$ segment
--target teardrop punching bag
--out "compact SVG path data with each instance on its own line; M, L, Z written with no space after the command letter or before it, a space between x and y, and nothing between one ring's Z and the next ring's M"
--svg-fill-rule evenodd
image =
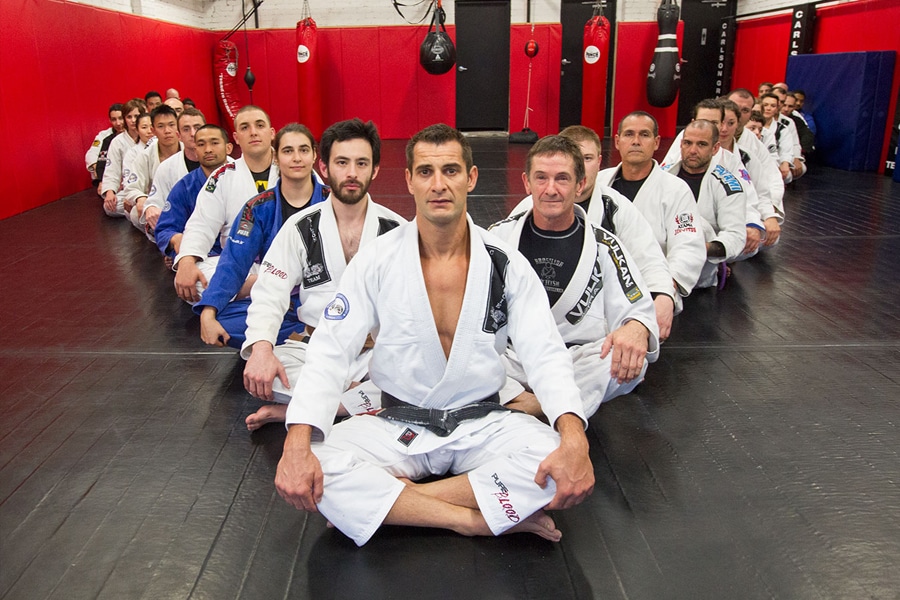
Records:
M225 40L220 40L215 47L213 63L216 91L215 95L221 114L227 117L228 121L233 121L234 117L241 105L238 97L237 80L237 71L238 53L236 45L232 42Z
M608 75L608 59L610 32L610 23L602 14L602 8L599 2L595 6L593 15L587 22L584 29L582 99L582 117L581 124L595 130L602 138L605 125L607 81Z
M420 47L420 63L427 72L433 75L439 75L449 72L454 66L456 59L456 50L452 40L446 31L445 22L446 16L439 0L435 9L429 30Z
M307 126L317 138L322 135L325 127L323 102L324 91L320 76L319 61L319 53L317 47L317 27L316 23L309 13L309 3L304 1L302 18L297 24L296 29L297 51L298 106L299 121Z
M662 0L657 12L659 32L658 42L647 77L647 97L650 104L656 107L669 107L675 100L680 86L681 74L681 61L677 44L677 28L680 12L679 7L675 0Z

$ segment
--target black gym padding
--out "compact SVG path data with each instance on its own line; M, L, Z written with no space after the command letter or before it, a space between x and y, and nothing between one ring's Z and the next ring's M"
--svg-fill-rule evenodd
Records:
M105 217L96 198L87 191L0 222L2 292L0 296L0 599L327 598L657 599L668 598L895 598L900 588L900 321L896 298L900 289L900 184L873 173L849 173L815 165L786 194L788 220L780 246L763 256L736 266L723 291L696 291L637 392L605 404L591 420L588 434L597 481L595 494L579 507L553 514L564 536L558 545L525 535L470 540L447 532L385 527L360 549L317 516L296 512L279 498L272 483L285 429L272 424L251 435L242 422L259 404L242 389L242 363L234 350L206 348L199 339L197 318L175 295L171 277L153 247L127 223ZM480 225L501 217L523 197L520 174L527 148L481 138L473 142L481 176L469 208ZM403 179L403 142L388 141L372 196L409 217L414 208Z

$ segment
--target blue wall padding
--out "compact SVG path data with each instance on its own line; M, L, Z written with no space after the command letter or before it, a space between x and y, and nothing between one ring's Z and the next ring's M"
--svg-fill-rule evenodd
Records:
M791 89L803 89L807 95L806 110L811 112L817 125L816 148L819 159L826 165L851 171L877 171L880 165L880 157L886 132L896 51L882 51L800 55L789 57L786 81Z

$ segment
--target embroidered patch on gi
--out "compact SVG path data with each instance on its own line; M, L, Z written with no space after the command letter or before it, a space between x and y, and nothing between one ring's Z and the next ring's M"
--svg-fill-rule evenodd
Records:
M148 195L151 196L155 195L157 190L156 185L152 183L150 191Z
M346 297L342 294L338 293L335 297L326 307L324 313L324 318L331 320L343 320L349 312L349 303Z
M167 199L164 204L163 211L161 212L169 212L171 208L171 205L169 201Z
M92 142L92 147L97 147L101 145L101 141L99 140L94 140L93 144Z
M727 195L743 192L743 188L739 180L729 171L720 165L716 165L715 169L713 170L712 174L722 185Z
M414 431L409 428L406 428L397 440L403 445L408 447L414 440L418 434Z
M676 228L674 235L677 235L684 232L697 232L696 226L694 226L692 213L685 212L680 214L675 218Z

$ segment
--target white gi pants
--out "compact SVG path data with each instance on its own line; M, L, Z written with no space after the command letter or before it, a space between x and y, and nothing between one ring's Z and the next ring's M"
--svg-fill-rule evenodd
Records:
M480 510L494 536L499 535L547 505L556 493L555 482L550 478L543 490L533 481L539 465L559 444L559 436L553 429L530 416L516 412L495 412L483 418L464 422L448 438L441 438L419 426L393 422L371 415L357 415L335 425L326 441L311 445L324 472L324 493L318 509L326 519L360 546L368 541L384 520L405 486L397 477L417 480L430 475L457 474L467 473ZM407 446L400 440L408 429L414 431L417 437ZM429 450L420 453L415 449L417 444Z
M274 354L284 367L291 389L286 388L277 376L273 383L274 402L282 404L286 404L290 402L294 389L306 362L308 342L291 339L287 339L283 344L276 345L273 350ZM363 413L381 408L380 391L372 383L367 383L346 391L343 396L342 403L350 415ZM346 388L350 383L361 381L367 376L370 350L362 352L351 368L350 379L344 383Z
M621 384L610 376L612 360L612 349L604 359L600 355L605 338L586 344L569 347L575 371L575 382L580 391L585 414L590 417L597 411L602 403L631 392L643 379L648 367L648 360L644 360L640 375L629 382ZM523 368L514 351L508 350L504 358L508 377L521 385L515 395L526 389L530 390ZM512 399L510 390L514 390L514 384L508 383L501 393L501 401L505 403Z

